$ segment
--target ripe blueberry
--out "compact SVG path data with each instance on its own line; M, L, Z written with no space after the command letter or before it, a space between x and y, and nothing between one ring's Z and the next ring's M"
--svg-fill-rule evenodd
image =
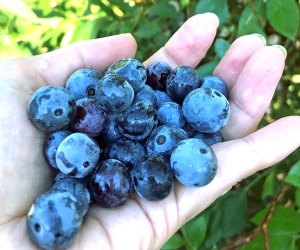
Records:
M134 96L134 91L131 85L122 77L117 75L111 74L106 74L98 83L96 89L96 99L103 107L107 112L115 112L120 113L127 109L131 104L133 100Z
M95 96L96 86L98 82L101 78L102 77L102 73L101 72L94 69L90 69L87 68L83 69L79 69L70 75L66 82L66 89L68 89L76 100L87 97L93 97Z
M150 64L148 68L147 69L147 79L146 83L152 87L153 89L162 90L166 91L166 81L168 76L172 71L171 67L166 63L164 62L157 62Z
M112 73L120 76L124 77L129 84L133 87L135 93L136 93L145 85L146 79L146 70L142 63L136 59L132 58L124 58L113 64L107 69L106 74Z
M157 119L155 113L154 107L149 101L145 100L137 101L124 112L119 116L118 125L118 129L121 135L131 140L142 140L146 138L157 124Z
M177 102L181 102L190 91L199 87L200 85L200 78L196 70L190 67L186 66L180 66L176 68L172 71L172 72L168 77L166 83L166 89L168 94L171 98Z
M73 133L64 139L61 143L57 149L56 156L56 162L59 169L63 173L73 177L80 178L84 177L91 173L95 168L97 163L100 156L101 150L95 141L88 136L82 133Z
M76 108L76 104L74 99L69 91L64 88L60 87L50 86L45 86L40 88L34 93L29 101L28 110L29 117L33 125L39 129L46 132L51 132L63 129L71 122L74 117Z
M190 92L186 97L183 102L182 106L183 114L187 122L196 130L200 132L209 133L217 132L227 124L229 118L230 110L230 106L228 101L225 96L216 90L203 88L199 88Z
M177 180L183 184L190 187L200 187L208 184L214 178L216 174L217 164L217 159L214 153L208 145L202 141L194 138L192 138L181 141L177 146L172 152L170 160L171 167L174 174Z
M130 191L131 187L131 182L128 167L120 161L113 159L106 159L108 160L100 161L96 170L92 175L90 181L90 185L93 197L99 206L109 208L116 208L121 206L126 203L129 198Z
M173 181L174 179L168 161L164 157L160 155L151 154L147 154L142 156L134 166L131 172L131 177L133 182L134 188L138 194L138 195L147 200L152 201L157 201L167 197L172 190L173 186Z

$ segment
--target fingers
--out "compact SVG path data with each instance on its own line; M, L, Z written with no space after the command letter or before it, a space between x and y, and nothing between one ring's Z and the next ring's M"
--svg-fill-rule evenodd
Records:
M260 121L270 103L284 68L285 55L282 50L275 46L267 46L269 47L264 47L255 52L248 61L240 74L230 92L230 98L231 112L228 124L222 131L223 134L226 139L231 139L240 138L248 134L254 130Z
M103 70L105 69L114 62L126 57L134 57L136 50L136 43L131 34L122 34L120 35L112 36L93 40L77 42L66 47L48 53L25 59L9 62L1 68L6 70L3 75L8 75L7 72L18 63L18 68L17 72L21 70L22 78L24 78L24 72L30 80L32 80L27 82L31 85L36 83L38 85L33 87L34 89L46 84L51 85L64 85L67 78L71 73L80 68L94 68L99 70Z
M177 185L176 193L178 205L179 217L182 225L185 220L193 217L204 209L225 192L238 182L252 174L265 168L272 166L286 157L300 146L300 116L291 116L279 120L242 139L227 142L214 145L213 147L218 159L218 167L217 174L213 181L207 186L197 189L188 188L181 185Z
M187 20L182 26L170 39L166 44L144 63L146 67L151 63L157 61L163 61L169 64L173 67L180 65L182 65L194 67L198 65L201 60L205 55L212 43L216 34L219 22L217 16L211 13L202 14L196 15Z
M218 65L214 71L213 75L221 77L227 84L230 90L232 88L236 81L243 68L249 59L255 52L261 48L266 45L266 41L264 40L263 36L256 34L247 35L240 37L234 41Z

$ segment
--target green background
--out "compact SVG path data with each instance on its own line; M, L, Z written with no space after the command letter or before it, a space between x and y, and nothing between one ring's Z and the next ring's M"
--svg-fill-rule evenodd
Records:
M170 1L164 0L160 1L78 0L26 0L0 1L0 61L20 57L35 55L68 45L73 42L127 32L132 32L138 43L137 59L143 60L151 55L166 42L175 31L192 15L209 11L217 14L220 20L220 26L213 45L197 69L201 75L210 74L233 41L239 36L252 33L259 33L265 36L269 45L276 44L284 45L288 52L285 70L272 102L260 125L264 126L277 119L292 114L300 115L300 42L299 19L299 2L295 0L230 0ZM238 184L229 192L184 226L164 245L163 249L262 249L267 249L268 244L272 250L280 249L300 249L300 155L298 150L287 158L272 168L260 172ZM266 233L262 234L262 225L267 226Z

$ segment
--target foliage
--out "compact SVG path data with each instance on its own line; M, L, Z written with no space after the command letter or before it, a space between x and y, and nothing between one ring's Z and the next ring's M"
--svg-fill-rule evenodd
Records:
M234 39L239 36L255 32L264 35L270 45L278 43L285 45L288 52L287 65L273 101L260 126L265 125L281 117L293 114L300 114L300 57L299 4L297 0L182 0L178 1L170 0L72 0L68 1L58 0L16 0L8 1L0 0L0 60L33 55L46 52L79 40L90 39L127 32L133 33L137 40L139 48L137 58L141 60L146 59L166 42L185 20L196 13L213 12L219 16L220 25L216 41L196 70L202 75L211 73ZM271 169L260 172L238 184L229 192L218 200L202 213L182 227L163 247L163 249L229 249L241 242L240 249L262 249L268 245L273 249L300 249L300 229L299 225L300 213L300 171L299 150ZM263 225L267 227L268 235L263 229ZM246 242L247 237L251 239L250 243Z

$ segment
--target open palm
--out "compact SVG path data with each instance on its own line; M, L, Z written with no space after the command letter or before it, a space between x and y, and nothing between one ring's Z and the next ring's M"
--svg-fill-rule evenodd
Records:
M300 117L287 117L277 121L262 129L253 132L268 107L284 68L285 53L278 46L265 46L264 42L258 35L249 35L238 38L232 45L213 73L226 81L230 90L231 115L228 125L222 132L228 141L214 145L213 149L217 155L219 166L215 179L205 187L192 189L177 183L172 193L164 200L157 202L149 202L133 196L124 206L117 209L106 209L93 205L86 216L81 229L70 249L157 249L188 220L195 216L242 179L283 159L300 145ZM45 134L34 128L27 117L27 104L30 97L36 89L44 85L56 85L63 86L68 76L78 68L95 68L103 71L112 63L124 57L135 57L136 43L130 34L115 36L77 43L62 49L34 57L0 63L0 199L0 249L36 249L27 236L26 227L26 214L34 199L41 193L49 189L52 182L53 173L44 160L42 150ZM191 17L156 54L146 61L145 65L158 60L168 62L171 66L184 65L195 67L205 55L212 43L216 33L218 21L215 15L208 13Z

